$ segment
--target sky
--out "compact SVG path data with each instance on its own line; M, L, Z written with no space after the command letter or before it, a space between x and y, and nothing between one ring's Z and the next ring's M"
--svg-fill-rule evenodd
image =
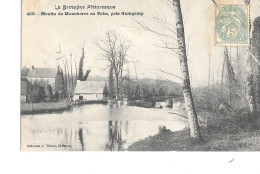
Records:
M64 65L61 60L57 61L57 58L64 56L69 60L72 53L72 60L76 59L77 65L81 54L81 50L84 45L85 55L84 69L91 69L91 76L108 76L107 62L104 58L101 51L96 44L105 39L106 32L111 31L117 32L122 38L131 42L131 46L128 52L128 59L136 63L130 63L124 68L129 70L131 77L146 78L158 78L171 80L177 82L181 82L178 78L160 71L161 68L164 71L175 75L180 76L180 69L178 57L167 50L162 48L165 38L144 30L135 21L140 22L152 29L159 32L172 35L172 33L159 23L153 19L158 18L169 23L170 29L175 30L175 18L174 13L168 5L168 0L22 0L22 66L31 67L32 64L36 67L55 67ZM223 47L214 47L215 7L211 0L181 0L181 5L183 16L189 68L191 78L192 86L202 86L207 85L209 62L209 56L211 72L216 80L222 65L223 57ZM85 12L143 12L144 16L101 16L97 15L93 16L42 16L38 15L34 16L27 16L26 12L35 12L36 14L42 12L65 12L62 10L55 10L55 7L64 5L78 5L82 6L93 5L109 5L116 6L116 10L81 10ZM256 16L260 16L260 6L256 1L252 1L250 13L252 21ZM244 0L215 0L219 4L242 4ZM175 39L167 39L167 42L177 45ZM61 48L61 53L55 53L59 51L59 44ZM77 12L74 10L65 10L71 12Z

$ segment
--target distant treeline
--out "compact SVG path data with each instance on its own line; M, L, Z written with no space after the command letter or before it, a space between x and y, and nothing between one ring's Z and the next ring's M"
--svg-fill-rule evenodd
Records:
M152 79L146 78L138 80L134 80L126 77L123 78L123 84L121 81L121 85L120 96L122 97L126 97L130 100L158 100L169 97L169 96L174 97L179 97L183 96L181 86L180 84L168 80ZM115 95L115 92L111 92L111 91L112 90L108 89L110 95L114 93Z

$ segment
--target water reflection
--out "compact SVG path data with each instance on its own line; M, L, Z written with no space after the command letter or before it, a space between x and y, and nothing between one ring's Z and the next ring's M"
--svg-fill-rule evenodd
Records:
M108 123L109 133L109 139L107 143L106 144L106 150L113 151L122 151L123 149L123 144L121 128L122 128L122 122L121 120L118 125L118 122L119 121L114 121L110 120ZM128 132L127 130L126 132ZM128 121L127 122L128 124Z
M80 143L82 148L82 151L84 151L84 143L83 139L82 128L80 128L78 132L79 138Z
M159 127L166 126L166 128L175 131L183 129L185 127L185 123L179 117L162 110L132 107L115 107L100 105L90 105L77 108L71 112L66 112L62 114L45 114L32 116L21 116L21 146L22 150L35 151L105 151L120 151L125 150L133 143L141 139L154 135L158 132ZM38 144L41 147L33 147Z

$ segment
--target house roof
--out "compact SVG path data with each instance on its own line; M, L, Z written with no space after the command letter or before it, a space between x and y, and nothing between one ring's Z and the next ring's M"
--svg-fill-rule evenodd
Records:
M105 86L105 81L79 81L78 79L77 83L74 93L77 94L82 93L86 93L90 94L92 93L96 94L100 93L99 94L103 93L103 90Z
M23 81L22 79L21 84L21 95L26 95L27 91L27 87L28 83L27 81Z
M29 71L27 75L27 78L55 78L57 74L57 69L53 68L36 68L29 70Z

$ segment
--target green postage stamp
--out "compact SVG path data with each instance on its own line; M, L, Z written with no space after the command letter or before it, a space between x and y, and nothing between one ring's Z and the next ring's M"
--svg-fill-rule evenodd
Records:
M249 20L250 16L249 9L249 5L233 5L227 4L229 5L217 5L216 8L216 17L215 40L216 46L248 46L249 44Z

